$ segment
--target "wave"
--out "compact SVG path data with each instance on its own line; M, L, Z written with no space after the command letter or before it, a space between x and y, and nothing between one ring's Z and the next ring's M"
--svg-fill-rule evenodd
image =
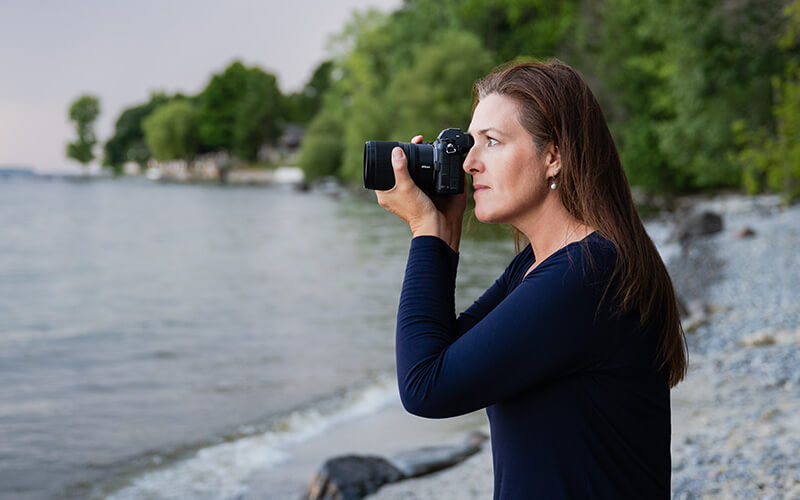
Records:
M128 485L109 495L107 500L162 499L181 500L230 499L239 498L248 492L248 480L254 472L276 466L288 460L292 456L286 448L320 435L336 425L375 412L398 397L396 380L393 375L379 374L367 383L316 403L311 407L291 412L268 423L269 430L261 431L252 426L244 426L239 429L241 434L249 435L198 449L193 456L139 475L130 480ZM159 457L154 455L151 462L158 463Z

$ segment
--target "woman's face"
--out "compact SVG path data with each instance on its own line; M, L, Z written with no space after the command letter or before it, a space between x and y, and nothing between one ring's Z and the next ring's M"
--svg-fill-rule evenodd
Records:
M490 94L482 99L475 108L469 130L475 141L463 164L464 171L472 176L475 202L475 214L480 222L513 224L536 210L548 194L545 162L550 160L550 155L540 155L536 149L531 136L517 121L518 109L516 102L510 98L499 94Z

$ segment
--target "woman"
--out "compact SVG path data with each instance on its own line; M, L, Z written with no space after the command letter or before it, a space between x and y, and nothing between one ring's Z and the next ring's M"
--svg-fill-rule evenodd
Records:
M465 195L437 197L434 202L411 181L401 148L394 149L392 162L397 184L390 190L377 192L379 204L408 222L413 235L397 318L396 358L401 399L408 412L428 418L453 417L486 407L491 427L495 499L560 498L670 498L670 389L685 377L688 359L672 282L633 205L629 185L603 115L594 96L575 70L557 60L546 63L517 64L494 72L476 83L476 99L469 131L476 141L462 167L473 179L476 217L483 222L512 224L518 252L502 275L474 304L456 318L454 311L454 290ZM531 242L519 252L519 234Z

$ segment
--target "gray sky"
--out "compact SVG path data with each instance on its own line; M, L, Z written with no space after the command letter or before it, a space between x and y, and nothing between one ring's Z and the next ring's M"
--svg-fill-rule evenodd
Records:
M256 64L277 75L282 92L298 91L309 77L315 66L327 57L326 46L329 35L340 32L354 11L374 7L387 12L399 7L403 0L318 0L210 1L202 0L72 1L0 0L0 165L28 165L41 172L79 173L79 164L65 159L65 144L74 137L74 129L66 117L70 102L85 91L100 97L102 110L96 130L102 142L112 134L114 123L123 109L146 101L153 90L194 94L203 88L212 74L221 70L237 58L249 65Z

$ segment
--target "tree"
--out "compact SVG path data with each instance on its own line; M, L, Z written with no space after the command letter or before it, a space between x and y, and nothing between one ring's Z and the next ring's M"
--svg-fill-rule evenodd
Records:
M331 74L334 67L333 62L329 60L318 65L313 72L311 77L300 92L294 92L285 97L283 105L284 114L289 122L300 123L305 124L310 122L317 113L322 105L324 95L330 86L331 82Z
M580 38L585 40L583 59L599 83L601 105L609 111L609 120L631 182L653 190L708 189L723 186L738 186L741 178L741 169L728 155L736 146L731 124L740 118L762 125L769 123L772 98L770 78L780 70L780 53L774 49L780 28L780 0L605 0L597 3L582 23Z
M236 111L233 132L233 153L239 158L250 161L255 161L260 147L264 144L274 144L282 132L282 121L281 102L283 97L277 85L276 77L257 68L253 68L248 72L246 90L239 100Z
M100 103L98 98L85 94L74 100L69 109L69 119L74 122L76 126L77 138L75 141L67 144L66 154L70 158L74 159L82 164L85 175L88 164L95 158L93 149L97 142L94 132L94 124L100 113Z
M468 32L451 32L444 33L430 44L417 47L413 65L398 71L387 90L387 97L392 103L389 107L393 110L394 120L391 136L407 142L414 134L421 133L427 141L433 141L442 129L456 127L466 130L469 124L473 99L471 90L473 83L492 68L492 57L476 36ZM470 57L461 57L467 53Z
M142 123L146 145L157 160L164 161L183 159L190 161L194 158L197 150L197 113L194 107L189 101L183 99L170 102L159 107L149 116Z
M431 141L443 127L467 126L472 100L470 89L474 81L498 63L506 60L506 55L545 55L561 44L574 22L575 2L500 0L489 3L477 0L406 0L401 8L388 16L376 11L357 13L340 34L332 39L331 46L334 53L330 93L334 98L324 100L323 111L335 102L342 110L335 113L343 127L344 152L339 176L360 183L364 140L409 140L411 131L421 131ZM305 140L314 140L307 133Z
M246 67L240 61L235 61L226 68L222 73L213 75L207 86L198 97L198 133L201 140L216 150L224 150L231 151L233 147L233 132L240 101L246 92L248 72Z
M275 76L265 72L256 66L249 68L236 60L221 73L213 75L207 86L198 97L198 132L200 141L214 151L226 150L246 160L253 160L262 143L277 140L283 120L282 101L283 97L278 88Z
M778 48L787 57L782 75L773 79L774 93L777 97L773 112L776 123L774 132L765 126L758 127L756 131L747 130L748 124L746 120L740 120L734 124L734 132L742 149L731 156L733 160L743 166L745 172L743 182L749 193L756 193L768 188L781 193L785 203L800 198L800 117L800 1L796 0L785 6L784 13L787 21L778 43Z
M737 2L714 0L673 0L669 24L661 25L670 32L664 33L666 55L671 64L665 71L670 92L674 97L674 119L664 124L658 131L660 143L673 164L689 173L692 188L741 185L741 171L737 163L729 161L728 154L736 146L732 125L737 119L745 119L757 125L764 125L771 121L770 110L773 106L772 77L781 71L781 55L776 46L783 22L781 11L783 0L748 0Z
M305 177L310 180L326 176L337 175L340 168L344 146L342 139L343 128L340 120L333 111L333 107L327 107L316 115L309 125L302 143L298 162L300 167L304 172Z
M157 108L173 99L162 93L153 93L147 103L132 107L124 110L116 121L114 134L106 143L104 147L104 165L110 167L116 173L120 173L124 163L130 161L136 162L143 170L146 166L147 162L151 158L151 153L145 142L142 122Z

